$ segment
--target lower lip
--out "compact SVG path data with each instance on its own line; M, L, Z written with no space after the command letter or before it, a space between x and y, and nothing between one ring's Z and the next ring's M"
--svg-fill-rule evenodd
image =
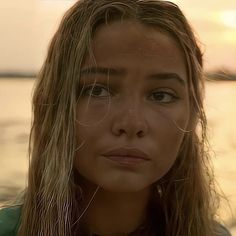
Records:
M105 156L106 159L107 157L107 159L116 163L123 166L132 166L140 164L149 161L146 159L136 157L124 156Z

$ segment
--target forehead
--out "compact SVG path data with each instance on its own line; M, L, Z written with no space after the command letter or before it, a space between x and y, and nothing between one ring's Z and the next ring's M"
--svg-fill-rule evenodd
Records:
M141 66L148 69L157 70L160 72L172 72L179 73L182 77L186 77L186 67L183 53L175 39L166 32L161 31L159 28L145 25L137 21L129 20L125 20L121 21L117 21L99 26L95 32L92 43L93 56L87 56L85 62L86 65L97 63L103 66L107 66L112 63L118 66L123 67ZM94 56L96 61L94 63Z

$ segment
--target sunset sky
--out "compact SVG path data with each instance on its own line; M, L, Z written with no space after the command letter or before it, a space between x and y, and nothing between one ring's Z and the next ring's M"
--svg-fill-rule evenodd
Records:
M44 60L49 42L58 25L63 14L75 1L69 0L26 0L10 1L6 0L0 2L0 51L1 55L0 62L0 72L36 72L40 67ZM205 1L193 0L177 0L173 2L178 4L184 12L187 17L190 21L201 43L202 48L205 53L205 66L207 70L220 69L227 69L236 72L236 0L209 0Z

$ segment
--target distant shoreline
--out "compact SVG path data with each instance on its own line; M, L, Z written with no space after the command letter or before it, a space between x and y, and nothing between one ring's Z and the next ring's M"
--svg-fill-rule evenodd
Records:
M222 71L216 71L214 72L207 72L203 75L205 75L207 79L205 80L210 81L236 81L236 73L229 73Z
M204 75L207 79L205 80L210 81L236 81L236 73L229 73L222 71L217 71L213 72L205 72ZM24 79L34 79L37 77L37 73L23 72L11 72L1 73L0 71L0 79L17 79L15 78Z
M6 78L10 79L13 78L11 79L19 78L23 79L24 78L34 78L32 79L36 78L37 74L35 73L0 73L0 79L6 79Z

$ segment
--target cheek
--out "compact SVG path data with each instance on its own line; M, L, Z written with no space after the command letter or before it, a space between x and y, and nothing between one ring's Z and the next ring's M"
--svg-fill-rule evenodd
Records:
M160 174L159 178L166 174L172 166L177 158L183 140L184 134L183 134L178 131L175 132L171 131L173 132L166 135L163 135L162 139L159 144L159 152L156 159L155 166L158 170L157 173L161 173Z
M168 172L173 165L179 153L180 148L185 134L185 130L187 126L188 122L188 113L186 113L178 112L173 113L163 109L163 112L159 112L155 117L155 121L153 120L152 140L154 165L153 164L152 171L153 175L156 175L156 180L160 179L163 176Z
M110 103L109 99L95 100L91 98L89 99L81 99L81 100L78 105L77 117L77 121L78 125L83 126L89 127L91 126L92 127L98 124L104 120L107 116L109 112L110 108Z
M96 171L99 171L96 169L97 165L96 152L96 148L90 144L95 144L98 137L94 135L97 132L94 132L90 129L82 127L80 127L79 131L79 136L77 139L78 141L77 150L75 154L74 165L75 169L77 170L80 175L93 182L95 175Z
M97 170L97 156L98 148L101 138L102 135L107 128L105 127L106 123L105 122L101 122L96 119L97 116L94 117L94 110L91 115L89 111L86 115L81 115L82 119L80 119L80 122L77 121L76 135L77 139L77 150L75 154L74 165L75 167L81 175L91 180L93 180L95 174Z
M103 122L107 114L109 101L105 99L101 101L97 101L91 98L81 98L78 103L77 109L76 128L77 145L77 149L75 157L75 167L80 173L85 170L91 168L92 158L94 154L95 145L101 137L101 133L106 129Z
M173 139L177 141L182 138L181 137L182 134L186 133L190 120L190 113L189 109L188 104L184 105L182 104L181 106L177 106L173 108L159 108L158 112L156 112L156 120L159 120L160 124L163 124L159 127L155 129L160 130L164 128L169 137L173 137Z
M85 148L83 147L78 151L76 152L75 161L74 160L74 165L76 169L80 174L82 176L87 176L85 177L91 176L94 171L89 171L89 176L87 172L91 169L91 165L92 166L90 161L91 157L91 152Z

